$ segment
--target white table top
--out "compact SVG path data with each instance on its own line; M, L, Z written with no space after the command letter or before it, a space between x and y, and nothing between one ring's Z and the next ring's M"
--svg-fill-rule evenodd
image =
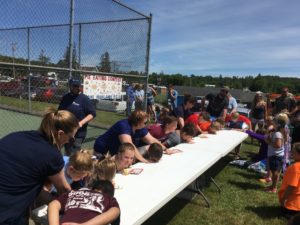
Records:
M184 151L181 153L170 155L164 155L159 163L149 164L138 163L132 166L134 168L143 168L143 172L138 175L129 175L125 176L117 174L115 181L120 188L115 190L115 196L119 203L121 210L121 225L128 225L141 224L197 178L218 161L222 157L232 150L246 138L247 134L236 131L221 131L216 135L207 135L209 138L195 138L194 144L181 144L175 147Z

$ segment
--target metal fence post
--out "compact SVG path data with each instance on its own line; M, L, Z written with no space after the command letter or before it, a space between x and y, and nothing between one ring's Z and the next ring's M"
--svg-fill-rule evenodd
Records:
M150 14L150 15L147 21L148 21L148 25L147 40L146 58L145 71L146 79L145 96L145 102L144 106L146 110L147 108L147 92L148 88L149 72L149 67L150 55L150 51L151 35L152 19L152 14Z
M28 66L29 64L28 69L28 78L27 76L28 82L28 110L30 114L32 112L31 97L31 76L30 63L31 65L30 58L30 29L28 26L27 31L27 52Z
M78 58L79 58L78 60L79 68L76 69L80 69L81 67L81 52L82 38L82 32L81 34L82 29L82 25L83 24L79 23L79 33L78 48Z
M74 18L74 0L70 0L70 17L69 34L69 80L72 79L72 68L73 52L73 34Z

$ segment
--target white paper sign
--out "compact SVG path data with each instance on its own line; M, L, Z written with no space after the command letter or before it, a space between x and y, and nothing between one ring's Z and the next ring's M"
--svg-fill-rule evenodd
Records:
M109 76L99 75L85 75L84 77L83 90L84 94L85 94L91 99L99 99L97 100L106 99L120 99L122 95L122 78Z

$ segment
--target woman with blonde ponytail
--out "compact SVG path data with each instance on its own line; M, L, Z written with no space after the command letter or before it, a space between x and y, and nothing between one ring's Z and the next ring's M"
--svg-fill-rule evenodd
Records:
M46 180L50 180L60 194L70 189L70 185L67 182L64 173L64 163L60 148L65 144L72 140L78 128L78 122L75 116L71 113L67 111L57 111L53 109L48 109L43 118L40 127L38 131L22 131L9 134L0 140L0 157L1 161L0 166L0 224L27 224L27 209L33 202L36 197L40 192Z

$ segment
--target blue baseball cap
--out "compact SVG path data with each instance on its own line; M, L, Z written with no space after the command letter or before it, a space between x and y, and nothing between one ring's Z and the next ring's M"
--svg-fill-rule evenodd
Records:
M69 81L69 85L72 86L81 86L81 81L76 79L72 79Z

